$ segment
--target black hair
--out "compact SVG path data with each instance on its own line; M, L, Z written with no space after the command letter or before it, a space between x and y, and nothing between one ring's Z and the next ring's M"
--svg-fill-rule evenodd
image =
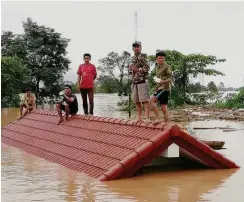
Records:
M165 57L166 57L166 53L163 51L158 52L156 54L156 58L160 56Z
M28 87L25 89L25 92L30 91L32 90Z
M83 56L84 59L87 55L91 60L91 54L87 53L86 52Z
M71 91L72 89L72 87L70 85L66 84L65 87L68 87Z

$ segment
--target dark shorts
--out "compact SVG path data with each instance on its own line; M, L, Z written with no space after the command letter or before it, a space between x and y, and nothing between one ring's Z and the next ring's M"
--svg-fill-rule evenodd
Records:
M86 95L90 93L92 93L93 95L94 89L95 88L80 88L81 96L82 94L86 94Z
M74 108L76 107L68 106L70 107L69 114L73 115L77 114L78 110L79 109ZM65 105L61 104L61 110L64 111L65 111Z
M157 98L160 103L160 105L168 105L168 101L170 93L170 91L160 90L157 91L157 92L153 94L156 98L157 96Z

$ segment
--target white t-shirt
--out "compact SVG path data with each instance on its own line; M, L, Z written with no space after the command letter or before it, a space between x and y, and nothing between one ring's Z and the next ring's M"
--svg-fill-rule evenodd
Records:
M35 95L32 93L31 92L30 96L27 96L27 93L24 93L21 99L21 102L24 104L28 104L28 105L32 103L32 105L35 103L36 99Z

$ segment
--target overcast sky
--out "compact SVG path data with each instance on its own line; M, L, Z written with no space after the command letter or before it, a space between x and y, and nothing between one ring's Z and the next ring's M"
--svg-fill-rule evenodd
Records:
M227 74L223 77L204 77L204 85L213 79L218 85L222 80L226 86L232 86L236 87L244 85L244 65L243 61L244 47L244 28L243 24L244 16L244 2L170 2L83 2L2 2L2 30L9 30L15 33L19 33L23 32L22 23L29 17L41 25L52 27L58 32L62 33L64 37L71 39L68 49L68 56L72 62L70 66L71 70L64 76L66 80L76 80L76 72L79 65L82 61L82 54L88 52L92 54L92 63L98 66L98 59L106 56L109 52L114 51L121 52L125 50L131 51L131 44L135 37L134 16L134 11L137 10L138 14L138 38L142 43L143 51L148 54L154 54L156 49L164 49L177 50L186 54L193 53L211 54L227 60L226 63L220 64L213 67Z

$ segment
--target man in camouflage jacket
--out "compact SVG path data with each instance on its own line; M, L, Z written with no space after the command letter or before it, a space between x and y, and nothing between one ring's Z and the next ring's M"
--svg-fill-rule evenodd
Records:
M168 99L170 94L172 82L172 73L169 65L165 63L165 56L166 56L165 52L161 51L161 52L156 53L156 62L155 66L156 76L160 81L157 83L156 87L156 91L151 98L150 101L151 106L157 118L154 122L156 124L160 122L161 122L158 108L156 104L159 100L161 107L162 111L164 115L164 121L166 122L170 121L167 107L168 103Z
M149 91L149 86L147 81L150 68L148 60L146 54L142 54L141 51L141 42L135 41L132 45L134 53L134 55L132 58L132 63L129 68L130 71L132 75L132 87L131 85L132 91L132 96L136 105L137 109L137 121L142 121L142 104L144 105L145 111L146 121L149 121L149 115L150 111L149 102L150 98Z

